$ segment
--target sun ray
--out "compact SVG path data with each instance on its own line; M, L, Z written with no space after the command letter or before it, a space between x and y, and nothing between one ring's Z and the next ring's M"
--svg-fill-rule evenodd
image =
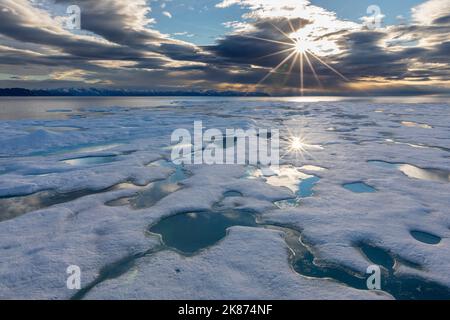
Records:
M318 84L322 89L323 87L323 86L320 80L320 79L317 74L308 56L308 53L305 53L305 58L315 78Z
M293 39L286 33L275 25L271 23L270 24L275 28L283 35L292 43L295 44L295 40Z
M310 54L320 62L328 68L339 76L343 79L348 82L350 82L350 80L334 68L325 62L320 58L310 51L307 52Z
M287 49L278 51L267 55L263 56L257 58L258 60L277 55L287 52L288 52L296 49L294 48L289 48Z
M290 20L290 19L287 18L288 23L293 34L294 33L296 32L296 30L292 24Z
M274 43L281 44L287 46L291 46L293 45L289 42L285 42L269 39L258 37L246 35L240 35L241 37L253 39L269 42Z
M286 62L294 55L297 53L294 50L291 54L282 61L274 68L262 79L257 83L257 87L259 85L267 79L271 75L274 73Z
M305 95L304 94L304 76L303 59L303 54L305 53L299 53L300 58L300 86L301 96Z
M314 52L316 51L320 51L320 44L317 44L310 36L308 32L301 27L297 29L293 25L292 21L286 18L290 29L293 32L289 35L278 26L272 23L270 23L274 28L287 38L287 42L263 38L254 36L242 35L244 37L269 42L289 47L258 58L259 59L280 55L284 53L290 53L280 63L269 71L255 86L256 87L260 85L269 78L272 74L277 72L285 63L290 63L288 70L284 70L283 73L286 72L286 76L283 83L286 84L298 61L299 65L300 90L301 96L304 96L305 90L305 59L319 87L323 89L323 84L315 68L312 60L314 60L308 56L310 55L314 58L321 64L347 82L351 81L335 68L326 62Z
M294 69L295 65L296 61L297 63L298 53L296 53L296 54L293 58L290 66L286 75L284 82L285 85L287 82L288 81L293 69Z

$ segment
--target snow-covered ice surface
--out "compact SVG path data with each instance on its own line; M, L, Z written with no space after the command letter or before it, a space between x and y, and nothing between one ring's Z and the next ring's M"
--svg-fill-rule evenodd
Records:
M321 299L450 298L450 105L443 103L414 104L357 102L353 101L305 103L272 99L218 99L211 101L180 100L147 108L93 107L74 113L66 111L63 118L45 118L0 121L0 298L39 299L64 299L75 298L98 299L181 299L185 298L242 299ZM202 120L205 128L277 128L281 130L282 162L280 170L233 165L194 165L181 168L170 163L170 135L177 128L193 129L193 122ZM161 237L149 232L149 228L174 215L200 212L213 214L218 211L249 212L256 217L252 227L232 226L223 238L192 254L187 254L165 246ZM338 275L343 273L352 279L365 279L367 266L378 263L368 252L368 247L394 261L394 266L384 266L382 292L370 291ZM66 288L66 267L77 264L82 270L82 290L78 292ZM289 152L290 134L304 138L306 153ZM373 192L352 192L346 185L363 185L373 188ZM300 192L302 181L317 176L307 193ZM406 291L400 295L391 283L403 282ZM147 193L152 200L136 205ZM312 257L307 267L307 257Z
M219 245L211 248L194 257L184 257L174 252L165 251L143 258L127 273L118 278L104 282L96 287L87 295L87 299L130 299L141 299L145 298L156 299L297 299L301 298L318 299L340 299L385 297L353 289L343 290L341 285L324 279L320 280L313 280L298 276L287 267L288 254L282 236L279 232L252 228L232 227L225 240ZM261 243L267 244L262 248Z

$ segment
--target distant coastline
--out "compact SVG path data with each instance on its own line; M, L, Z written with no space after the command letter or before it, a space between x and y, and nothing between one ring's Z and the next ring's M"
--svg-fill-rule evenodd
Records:
M283 95L264 92L223 91L211 90L175 90L171 91L145 90L115 89L89 88L66 88L44 89L8 88L0 88L0 97L182 97L180 96L189 97L299 97L298 93L284 94ZM450 92L439 90L419 90L412 88L413 89L399 91L395 90L387 91L386 90L378 91L342 92L336 91L325 93L305 94L304 97L346 97L350 98L373 97L397 97L440 96L450 97Z
M118 97L125 96L149 97L154 96L189 96L234 97L243 97L247 96L254 97L270 97L269 94L261 92L250 92L228 91L205 90L201 91L166 91L144 90L114 90L90 88L83 88L41 89L9 88L0 88L0 96L31 97L70 97L83 96L87 97L104 96L114 96Z

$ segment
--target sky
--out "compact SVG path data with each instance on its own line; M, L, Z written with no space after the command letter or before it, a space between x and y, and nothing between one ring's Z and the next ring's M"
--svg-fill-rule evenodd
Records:
M361 94L376 95L450 93L450 1L444 0L243 0L0 0L0 88L20 87L34 89L86 87L139 90L234 90L244 92L265 92L276 95L310 95ZM79 8L80 28L73 24L77 17L67 13L68 7L75 5Z

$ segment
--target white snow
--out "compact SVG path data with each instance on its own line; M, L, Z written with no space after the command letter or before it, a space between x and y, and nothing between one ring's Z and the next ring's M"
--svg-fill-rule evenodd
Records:
M96 287L85 297L89 299L238 299L272 299L276 300L291 299L385 299L390 296L373 291L364 291L351 289L328 280L307 278L296 275L287 265L288 251L281 232L241 227L234 227L229 229L228 235L220 245L211 248L194 257L184 257L173 252L165 251L140 259L130 272L118 278L106 281Z
M24 196L50 190L59 193L88 190L94 194L25 214L0 223L0 298L41 299L68 299L76 293L66 288L66 268L73 264L81 266L83 287L99 277L101 269L131 255L142 253L157 246L160 239L147 233L148 227L164 217L179 213L210 210L215 204L256 211L266 223L291 226L301 231L303 241L311 248L318 264L336 264L364 274L370 263L357 246L364 241L388 251L395 257L418 264L420 269L399 262L395 267L397 274L412 275L450 287L450 183L417 179L407 176L398 170L374 166L367 161L378 160L450 171L449 104L379 104L363 102L334 102L304 103L274 99L250 100L217 99L216 101L180 101L160 108L89 108L79 114L62 119L0 120L0 197ZM389 295L354 289L329 279L308 279L296 273L289 264L287 247L279 232L256 228L233 227L223 241L192 257L183 257L174 252L165 250L136 260L136 265L119 277L98 283L85 298L221 298L275 299L334 298L385 298ZM303 154L285 153L279 171L238 166L187 166L190 176L181 182L182 188L163 198L150 208L135 210L128 206L112 207L105 205L108 201L134 195L143 187L154 181L168 178L174 167L148 164L170 156L170 135L177 127L192 130L194 120L203 122L205 128L280 128L284 152L289 149L289 134L301 135L311 147ZM298 182L312 174L321 178L314 187L314 196L301 199L299 207L279 209L272 203L294 197ZM114 157L114 161L100 164L69 165L64 160L84 157ZM414 230L427 232L443 239L436 246L419 242L409 233ZM365 182L378 192L356 194L343 188L343 183ZM242 196L222 197L228 191L238 191ZM72 127L77 130L52 129Z

